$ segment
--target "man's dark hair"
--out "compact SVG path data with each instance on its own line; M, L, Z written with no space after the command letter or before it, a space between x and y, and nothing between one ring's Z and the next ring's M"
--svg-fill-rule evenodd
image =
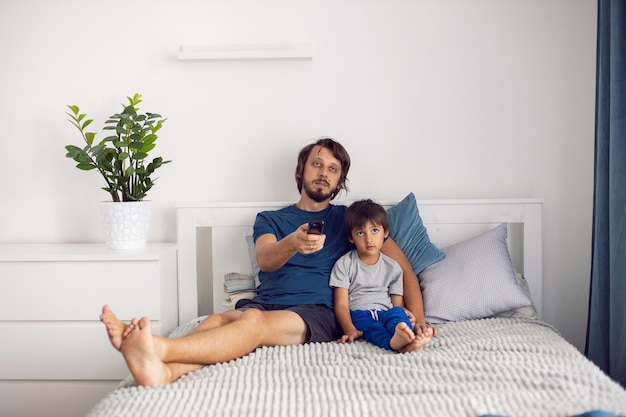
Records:
M379 204L369 199L356 201L350 205L346 211L344 218L345 228L348 237L351 237L352 230L356 228L362 228L368 221L381 226L386 233L389 229L386 212L384 208Z
M348 153L343 146L331 138L327 137L319 138L316 142L303 147L298 156L297 166L295 172L295 176L298 192L302 192L304 169L307 161L311 152L315 146L320 146L331 151L334 157L340 161L341 165L341 173L337 189L332 192L331 196L331 200L335 198L342 190L348 191L347 182L348 181L347 176L350 166L350 158Z

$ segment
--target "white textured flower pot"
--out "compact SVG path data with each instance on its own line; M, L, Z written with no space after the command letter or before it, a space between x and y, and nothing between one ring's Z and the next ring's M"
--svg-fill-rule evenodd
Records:
M106 246L111 249L124 250L145 248L151 215L151 201L123 202L100 202L100 207L102 215L105 234Z

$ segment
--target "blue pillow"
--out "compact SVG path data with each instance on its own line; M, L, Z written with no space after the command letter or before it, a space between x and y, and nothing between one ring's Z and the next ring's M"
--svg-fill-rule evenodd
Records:
M443 259L445 255L438 247L431 243L425 227L420 216L416 200L414 194L410 193L401 201L396 205L387 209L387 213L389 228L389 235L400 247L411 264L416 275L423 271L428 266Z

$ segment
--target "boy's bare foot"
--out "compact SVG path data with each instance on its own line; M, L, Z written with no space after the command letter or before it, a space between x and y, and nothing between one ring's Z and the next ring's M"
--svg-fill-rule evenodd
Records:
M413 331L405 322L401 322L396 326L394 334L390 340L390 344L391 348L398 351L404 347L410 344L416 337Z
M434 334L433 328L429 328L425 330L420 335L416 335L414 339L408 344L397 350L402 353L412 352L416 352L422 349L422 347L430 342Z
M111 310L108 305L104 305L102 310L102 314L100 316L100 321L104 323L110 340L113 347L119 351L123 340L129 332L133 330L136 325L137 324L132 322L127 324L120 320Z
M143 386L157 386L164 385L170 382L170 371L166 364L161 361L156 352L151 329L151 323L148 318L144 317L136 322L136 326L129 332L123 340L121 346L121 351L130 371L138 385Z

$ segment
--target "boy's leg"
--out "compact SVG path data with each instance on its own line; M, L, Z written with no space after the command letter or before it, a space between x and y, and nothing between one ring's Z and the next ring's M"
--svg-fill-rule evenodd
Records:
M415 352L421 350L425 345L429 343L434 335L434 328L428 327L420 333L416 335L412 342L397 350L402 353L411 352ZM405 323L400 323L401 326Z
M413 330L412 325L404 309L396 306L381 315L381 319L385 324L386 328L391 331L392 328L394 332L390 345L396 350L402 353L419 351L424 346L428 344L434 335L433 328L428 328L420 334L416 335Z
M409 345L416 337L414 333L404 321L400 321L396 326L392 338L391 336L390 344L391 348L397 351L402 350L405 346Z
M390 334L394 333L397 325L401 322L406 323L409 330L413 331L413 327L406 313L403 308L395 306L388 310L379 312L379 318L381 322Z
M403 348L411 343L415 338L411 322L403 308L398 307L394 307L386 311L380 312L379 316L381 322L387 331L391 335L390 345L393 350L399 351Z
M390 342L393 333L388 332L384 325L372 315L372 311L368 310L353 310L351 313L351 318L356 328L363 332L363 336L367 341L385 349L389 350L391 349ZM376 312L381 314L381 311Z

